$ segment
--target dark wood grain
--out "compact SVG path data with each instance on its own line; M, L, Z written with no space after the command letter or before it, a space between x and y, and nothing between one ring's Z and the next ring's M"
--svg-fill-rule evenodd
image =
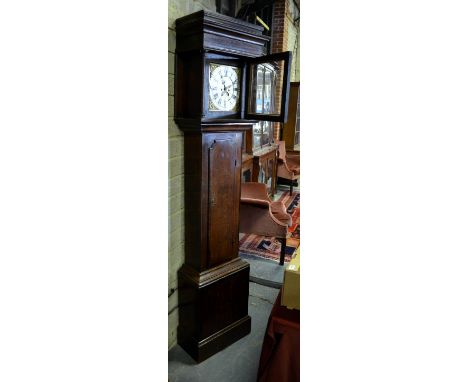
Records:
M199 124L197 131L191 124L187 125L181 124L184 131L185 213L185 262L179 273L179 317L178 342L196 361L200 362L250 332L250 319L247 308L249 277L249 265L238 257L239 210L242 159L242 137L245 130L251 128L251 124L235 124L219 125Z
M176 53L196 51L209 50L227 53L230 55L238 55L244 57L256 57L264 55L266 42L270 39L268 36L263 35L263 27L230 17L203 10L176 20Z
M203 78L204 68L204 63L203 58L199 55L178 54L176 57L175 95L175 118L183 118L200 119L202 114L203 104L204 76Z
M179 313L178 342L196 361L200 362L244 336L250 332L251 322L248 312L249 264L237 258L232 261L223 264L216 268L200 273L184 265L179 272ZM223 272L224 267L228 269Z
M203 122L219 119L240 120L245 119L283 121L287 114L286 106L289 93L289 76L291 60L291 52L276 53L265 57L265 45L270 37L262 35L263 27L259 26L226 16L206 11L200 11L176 20L176 58L175 97L175 119L192 119ZM279 116L260 114L247 114L249 65L256 62L267 62L271 60L279 60L284 63L282 96L281 100L282 110ZM209 72L208 68L210 63L224 63L240 68L241 74L240 104L238 111L210 111L208 106Z
M208 151L208 239L209 246L208 251L207 266L212 267L238 256L239 207L241 156L242 131L234 133L220 133L204 134L205 147Z
M242 125L237 125L238 131L233 131L234 127L230 126L231 130L218 132L186 132L184 140L185 202L185 235L186 263L199 271L203 271L238 256L238 233L240 189L242 161L241 148L243 131L246 127Z
M270 39L262 34L263 28L240 20L210 12L201 11L176 20L175 121L184 133L185 249L185 263L178 272L179 310L178 342L198 363L251 332L251 320L248 314L249 264L238 257L239 214L241 171L244 166L242 158L242 137L245 131L251 131L255 120L245 118L247 79L247 66L250 58L261 57L265 52L265 43ZM223 63L238 67L241 71L240 109L236 112L213 112L208 110L209 63ZM253 172L253 156L249 161Z

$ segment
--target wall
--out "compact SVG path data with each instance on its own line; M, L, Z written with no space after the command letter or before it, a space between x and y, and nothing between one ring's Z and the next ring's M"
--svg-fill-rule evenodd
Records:
M177 336L178 314L177 271L182 265L184 261L184 192L183 135L173 120L174 110L174 94L175 32L175 20L179 18L202 9L216 11L216 0L169 0L168 9L169 18L168 23L168 87L169 91L168 108L168 150L169 160L168 164L169 178L169 227L168 262L169 266L168 275L168 309L169 313L168 324L168 347L170 348L176 344Z
M299 69L300 65L300 53L299 49L300 43L299 39L300 35L300 31L299 22L294 23L294 20L299 17L299 11L294 4L292 0L289 0L289 5L287 8L286 16L286 20L285 24L287 32L286 36L287 36L285 44L287 50L293 52L292 59L291 71L290 82L300 82L300 73Z
M300 82L300 51L299 47L300 43L300 30L299 21L294 22L294 20L299 18L300 11L294 3L293 0L277 0L274 5L273 15L272 36L272 47L271 52L274 53L285 51L292 51L292 58L290 78L290 82ZM274 123L274 135L275 139L280 139L280 133L281 123Z

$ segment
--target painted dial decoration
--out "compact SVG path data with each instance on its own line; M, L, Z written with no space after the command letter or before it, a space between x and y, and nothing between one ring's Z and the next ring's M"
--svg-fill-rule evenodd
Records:
M236 67L226 65L214 64L210 64L209 69L210 73L209 80L209 111L238 111L239 107L240 89L240 69Z

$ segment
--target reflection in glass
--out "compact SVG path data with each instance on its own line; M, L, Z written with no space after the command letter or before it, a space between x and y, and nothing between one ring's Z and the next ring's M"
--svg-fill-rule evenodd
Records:
M259 122L253 125L253 133L256 134L261 134L262 130L262 127L261 122Z
M265 175L264 171L262 167L260 167L258 178L258 182L260 183L264 183L265 181Z
M262 121L263 123L262 140L262 146L264 146L270 144L270 129L269 129L267 124L266 121Z
M263 113L267 113L266 114L270 113L271 109L271 82L272 72L268 70L266 70L264 74L264 86L263 84L265 91L264 90L263 109Z
M251 171L250 169L246 169L248 170L244 171L243 176L243 182L250 182L251 180Z
M259 134L253 136L253 149L260 148L261 146L261 135L257 135Z
M253 78L251 82L251 94L256 96L251 98L249 104L249 112L253 112L257 114L268 114L279 115L281 111L277 110L275 101L279 63L269 64L271 63L258 64L252 65L251 74Z
M256 90L256 113L262 113L263 109L263 103L262 105L263 96L263 92L264 86L263 88L264 71L264 67L260 64L257 69L257 74L256 81L257 85Z
M270 145L273 141L273 126L271 122L267 121L261 121L253 125L253 149L258 149L265 146Z

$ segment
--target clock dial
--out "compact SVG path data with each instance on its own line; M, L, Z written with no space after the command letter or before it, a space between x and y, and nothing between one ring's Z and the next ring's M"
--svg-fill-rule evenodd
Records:
M215 64L210 64L209 91L209 111L238 111L239 107L240 87L240 69L232 66Z

